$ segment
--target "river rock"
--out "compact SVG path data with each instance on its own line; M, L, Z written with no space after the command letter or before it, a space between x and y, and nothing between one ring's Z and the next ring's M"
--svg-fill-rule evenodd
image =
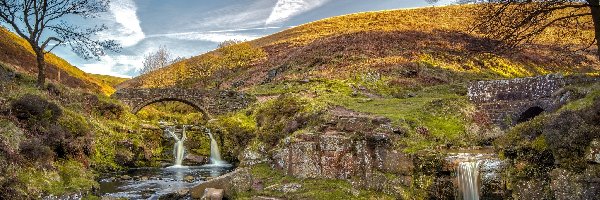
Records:
M201 200L219 200L223 199L224 195L224 191L223 189L207 188L206 188L202 197Z
M188 193L189 195L189 190L187 189L181 189L175 192L163 195L159 197L159 200L180 200L189 199Z
M191 197L195 199L200 199L203 195L206 188L219 188L224 190L224 197L231 198L233 197L234 193L239 192L250 191L252 184L252 177L250 173L248 168L239 168L235 170L235 171L201 183L191 189L190 190Z
M185 155L184 161L191 163L195 165L201 165L206 164L210 161L209 160L207 157L195 155L190 153L189 153Z
M268 159L266 155L266 145L263 143L259 141L253 141L246 147L238 157L240 161L240 166L249 166L256 165L256 164L268 162Z
M149 179L149 177L147 176L143 176L139 179L142 181L148 181Z
M279 191L285 193L289 193L298 191L302 186L301 184L295 183L288 183L283 185L278 188Z
M194 181L196 179L192 176L188 176L190 175L186 176L182 179L185 181L190 183Z
M132 178L128 175L122 175L121 177L120 175L120 179L125 180L129 180Z

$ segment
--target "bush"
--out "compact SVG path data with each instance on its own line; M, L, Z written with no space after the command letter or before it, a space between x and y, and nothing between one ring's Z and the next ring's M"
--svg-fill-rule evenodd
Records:
M20 154L28 161L32 163L37 163L37 165L48 168L51 164L54 159L55 155L54 151L49 147L43 144L41 140L35 139L30 139L32 140L25 141L20 144Z
M269 145L275 145L282 139L294 132L308 126L311 120L318 120L322 110L326 107L322 105L318 104L311 99L299 96L300 95L281 95L276 99L267 103L262 107L258 108L256 112L256 119L258 127L259 139Z
M571 111L566 111L561 113L557 116L544 127L544 135L547 141L548 148L551 149L554 156L561 166L568 169L579 170L583 169L585 166L585 161L583 158L585 153L585 149L593 139L600 137L600 127L587 123L585 117L586 111L579 111L575 112Z
M18 99L11 104L12 112L14 116L21 120L26 120L34 122L43 122L41 123L50 122L56 122L62 114L62 110L55 103L49 102L41 97L36 95L28 94Z
M510 159L525 161L533 165L529 167L530 171L535 169L540 172L547 172L557 166L574 171L580 171L586 168L587 164L584 158L585 151L591 141L600 137L600 98L597 98L591 107L575 111L569 110L565 110L557 114L551 115L543 115L532 120L518 125L514 128L497 143L503 146L503 155ZM535 175L540 173L533 171L537 174L523 174L526 176Z
M255 120L244 112L240 112L238 113L223 117L218 119L215 124L210 124L209 127L214 125L217 128L216 131L219 131L226 141L227 147L230 148L233 155L238 155L248 144L255 136L256 126Z
M115 103L109 102L100 102L95 108L95 109L99 115L109 119L117 119L119 118L124 114L125 110L121 105Z

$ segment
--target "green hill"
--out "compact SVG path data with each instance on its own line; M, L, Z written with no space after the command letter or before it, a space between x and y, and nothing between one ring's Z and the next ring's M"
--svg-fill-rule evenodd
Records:
M66 85L73 88L79 88L93 92L108 94L112 94L115 90L110 84L106 83L101 80L89 75L61 58L53 54L47 54L46 57L47 67L46 69L47 79ZM11 66L20 72L31 74L37 73L37 65L33 51L26 41L3 27L0 27L0 62Z

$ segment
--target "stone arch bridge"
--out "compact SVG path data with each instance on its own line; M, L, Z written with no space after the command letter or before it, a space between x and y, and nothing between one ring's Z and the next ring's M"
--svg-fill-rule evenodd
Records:
M600 78L596 77L579 76L575 77L566 77L550 74L552 75L506 80L480 81L470 83L468 87L468 98L481 110L486 113L492 122L504 129L517 124L528 120L544 112L552 112L558 109L569 101L578 97L565 87L573 84L584 83L599 82Z
M125 89L119 89L111 96L114 98L121 101L130 107L132 113L137 113L143 108L154 103L168 101L178 101L189 105L195 108L209 118L212 114L217 115L245 108L256 100L253 96L243 93L226 90L210 90L194 89L172 88L155 88L151 89L143 88L129 88Z

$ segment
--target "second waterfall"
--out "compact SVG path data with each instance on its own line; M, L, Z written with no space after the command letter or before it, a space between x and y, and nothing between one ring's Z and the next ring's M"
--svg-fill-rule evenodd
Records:
M228 165L228 163L227 162L222 160L219 149L218 144L214 138L210 130L207 130L207 134L209 135L211 141L210 156L211 164L216 165Z

